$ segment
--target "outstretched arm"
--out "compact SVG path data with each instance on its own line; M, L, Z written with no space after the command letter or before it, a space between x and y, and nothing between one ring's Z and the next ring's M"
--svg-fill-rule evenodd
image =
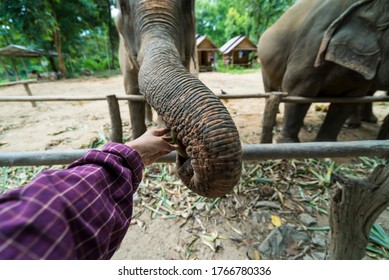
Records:
M145 164L150 164L161 156L174 150L176 146L168 143L169 138L163 135L169 131L165 129L150 130L137 139L127 144L109 143L104 146L102 150L91 150L84 156L71 164L64 170L48 170L41 173L31 182L23 187L6 193L0 196L0 259L109 259L119 246L129 226L132 214L132 198L142 178L142 170Z

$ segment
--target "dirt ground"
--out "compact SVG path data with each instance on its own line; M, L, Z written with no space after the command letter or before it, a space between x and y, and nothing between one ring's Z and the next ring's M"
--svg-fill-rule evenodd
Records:
M120 249L115 255L114 259L236 259L259 258L258 247L272 229L279 224L274 217L280 217L280 224L288 224L287 217L294 216L293 207L279 210L278 204L252 208L252 201L243 201L236 193L230 196L231 204L218 201L218 206L212 208L213 202L209 200L202 200L183 191L180 195L185 195L185 199L166 188L170 198L177 206L182 202L195 204L180 207L191 209L173 217L158 214L156 210L151 210L146 207L152 197L142 189L136 199L133 222ZM27 151L76 149L88 147L95 140L109 135L109 115L106 101L85 101L81 102L38 102L35 108L28 102L16 102L0 103L1 110L0 127L0 151ZM30 85L33 96L105 96L109 94L124 94L121 76L107 78L89 78L42 82ZM243 99L224 101L238 128L243 143L260 143L261 127L264 99ZM248 74L200 73L200 78L214 93L220 93L221 89L230 94L247 94L264 92L259 72ZM378 124L364 124L358 129L343 128L338 140L364 140L375 139L380 125L387 112L385 104L375 104L374 110L379 120ZM303 141L308 141L314 138L325 113L315 111L315 105L312 105L300 135ZM0 88L0 96L26 96L23 86L13 86L6 88ZM126 138L130 135L128 106L125 101L120 101L120 107ZM146 188L152 177L165 169L161 164L148 170L141 188ZM306 210L315 217L319 226L328 225L327 218L317 215L314 209ZM323 254L324 248L315 250L308 246L313 253L307 258L320 258ZM159 183L151 183L153 191L160 192ZM175 188L181 188L180 183L173 178L171 184ZM281 122L283 109L281 105L281 113L277 116L278 126ZM261 199L254 193L251 198L256 197L256 206ZM389 221L386 217L384 224L388 229ZM274 201L274 195L267 198ZM169 170L175 167L167 165ZM302 250L308 251L305 246ZM295 255L302 254L296 251Z

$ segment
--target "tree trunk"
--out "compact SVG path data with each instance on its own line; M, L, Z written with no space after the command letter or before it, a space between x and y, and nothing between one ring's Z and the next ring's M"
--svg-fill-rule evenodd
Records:
M339 178L338 188L333 198L330 213L330 224L331 228L329 244L326 255L326 259L346 260L355 259L362 259L365 255L366 247L368 243L370 230L372 225L380 214L389 206L389 163L385 166L378 166L370 175L366 180L346 180Z
M49 56L49 60L52 70L56 73L58 72L58 68L56 67L55 62L53 56Z
M67 70L65 64L63 55L62 51L62 47L61 40L60 32L58 29L54 31L54 41L58 55L58 60L59 68L63 77L67 77Z

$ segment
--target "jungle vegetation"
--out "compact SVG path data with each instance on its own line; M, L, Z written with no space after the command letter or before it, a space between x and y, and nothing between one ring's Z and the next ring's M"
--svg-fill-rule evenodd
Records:
M35 70L42 72L53 71L61 71L65 77L73 77L78 75L86 69L96 72L106 70L112 70L117 71L118 67L117 57L118 39L113 17L116 0L3 0L0 3L0 48L13 44L45 51L54 51L59 54L55 59L56 69L51 69L46 57L31 59L16 57L12 58L0 56L0 81L14 80L20 77L26 78L28 72ZM238 35L245 35L256 44L258 37L296 0L196 0L196 11L197 33L209 36L219 47L231 38Z

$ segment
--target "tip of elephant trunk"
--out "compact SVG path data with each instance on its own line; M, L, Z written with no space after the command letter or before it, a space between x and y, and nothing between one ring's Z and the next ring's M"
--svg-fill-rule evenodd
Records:
M204 162L201 160L190 158L177 154L177 173L180 178L187 187L196 193L202 196L212 198L221 197L231 192L233 188L237 185L240 179L241 171L241 151L237 151L237 152L230 154L227 161L221 157L213 160L211 159Z

